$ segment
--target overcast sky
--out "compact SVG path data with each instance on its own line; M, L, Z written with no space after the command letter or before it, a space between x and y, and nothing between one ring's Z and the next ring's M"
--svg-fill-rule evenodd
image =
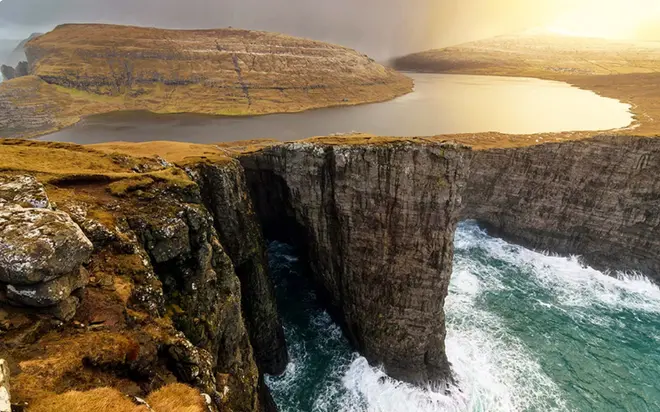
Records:
M660 25L660 0L1 0L0 5L0 37L25 37L32 31L51 29L56 24L68 22L107 22L178 28L205 28L230 26L275 31L343 44L358 49L379 59L435 47L440 47L522 30L532 27L544 26L585 35L610 35L618 37L630 37L643 30L653 38Z

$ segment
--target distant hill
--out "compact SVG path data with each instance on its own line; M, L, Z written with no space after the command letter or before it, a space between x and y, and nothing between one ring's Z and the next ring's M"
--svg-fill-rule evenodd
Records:
M428 4L432 4L437 0L407 0L405 5L399 0L241 0L61 0L1 0L0 5L0 18L13 25L30 27L29 31L50 30L58 24L71 23L111 23L179 29L235 27L276 32L344 45L360 50L378 59L389 58L395 55L426 47L432 47L434 25L427 12ZM0 33L3 26L0 21Z
M638 73L655 73L660 71L660 42L621 40L610 40L598 38L577 37L543 34L516 35L502 36L440 49L429 50L404 56L394 60L392 65L401 70L454 73L491 74L553 78L570 75L608 75Z
M5 82L0 86L0 131L4 122L11 136L28 136L58 129L76 122L84 115L121 110L147 110L159 113L193 113L235 115L249 115L300 111L315 108L355 104L388 100L412 91L413 84L411 79L352 49L327 43L267 32L235 29L171 30L130 26L94 24L67 24L28 42L25 48L32 75Z

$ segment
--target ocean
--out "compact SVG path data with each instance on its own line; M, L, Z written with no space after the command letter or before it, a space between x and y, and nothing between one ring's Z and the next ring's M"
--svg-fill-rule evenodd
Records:
M639 274L608 275L580 264L578 257L564 258L536 252L489 236L473 222L462 222L456 234L454 269L446 304L447 324L447 353L458 383L449 396L388 379L377 365L371 366L351 348L341 331L318 301L311 283L292 246L274 242L269 246L269 258L292 360L283 376L266 378L281 412L402 412L459 411L463 412L538 411L660 411L660 288Z

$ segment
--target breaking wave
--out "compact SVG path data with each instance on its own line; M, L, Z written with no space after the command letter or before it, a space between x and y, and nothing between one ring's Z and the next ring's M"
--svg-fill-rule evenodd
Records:
M269 254L291 358L285 375L266 379L282 412L404 412L459 411L463 412L536 411L636 411L660 409L660 355L656 349L660 339L660 289L642 276L621 274L612 277L580 264L577 258L563 258L535 252L489 236L474 223L464 221L456 233L454 270L446 305L447 325L447 352L458 383L449 396L418 388L386 378L385 373L352 351L338 327L320 305L292 248L279 242L271 244Z

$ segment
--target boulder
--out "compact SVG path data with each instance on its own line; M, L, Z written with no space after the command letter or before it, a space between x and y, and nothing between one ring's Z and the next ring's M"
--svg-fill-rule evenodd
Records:
M19 77L26 76L29 74L29 66L27 61L20 61L15 68L15 77Z
M77 271L69 275L63 276L50 281L33 285L23 286L7 285L7 297L12 301L29 306L43 308L57 305L68 298L72 292L87 285L89 278L88 271L80 267Z
M50 203L43 185L36 180L33 176L24 175L18 176L0 176L0 208L14 206L18 206L28 208L50 208Z
M13 67L5 65L1 65L3 66L0 66L0 71L2 74L3 78L7 81L12 79L16 77L15 73L15 69Z
M76 272L89 258L93 249L92 244L77 225L71 219L68 214L45 209L26 209L12 207L0 211L0 282L8 283L15 286L22 285L31 285L52 280Z

